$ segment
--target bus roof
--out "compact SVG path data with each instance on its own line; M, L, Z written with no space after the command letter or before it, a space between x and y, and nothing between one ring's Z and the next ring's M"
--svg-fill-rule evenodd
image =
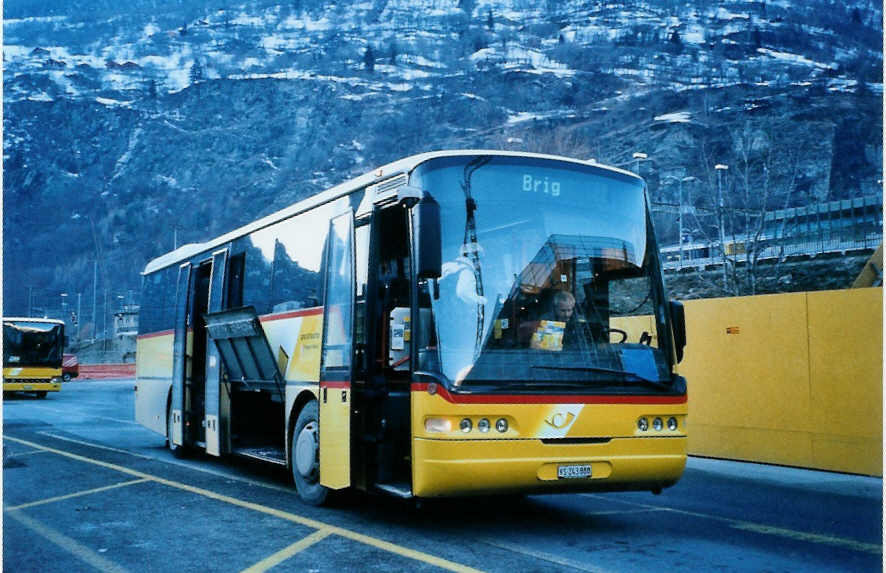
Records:
M3 317L3 322L26 322L49 323L53 323L63 325L66 323L64 321L57 319L40 318L32 317Z
M327 202L349 194L364 187L401 173L408 173L424 162L441 157L451 157L484 155L548 159L596 167L602 170L629 176L640 179L638 175L619 168L600 164L593 160L582 160L560 156L535 153L507 151L462 149L428 152L407 157L380 167L295 203L278 211L203 243L189 243L148 262L142 274L145 275L187 260L197 254L209 251L226 243Z

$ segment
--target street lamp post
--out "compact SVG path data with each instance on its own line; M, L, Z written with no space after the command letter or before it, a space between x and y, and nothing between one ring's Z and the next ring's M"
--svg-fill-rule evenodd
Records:
M678 177L674 176L668 176L664 178L665 182L674 180L678 182L678 200L677 204L678 212L678 269L682 269L683 257L683 216L684 212L683 189L683 183L690 181L697 180L697 178L693 176Z
M728 170L728 166L724 164L715 164L715 170L717 171L718 191L718 214L719 234L722 263L723 283L725 290L727 283L726 255L725 248L725 232L723 216L724 204L724 200L722 190L721 176L722 172Z
M76 329L77 335L76 337L78 348L80 344L80 333L82 317L81 314L81 307L82 293L78 292L77 301L77 322L76 320L77 331Z

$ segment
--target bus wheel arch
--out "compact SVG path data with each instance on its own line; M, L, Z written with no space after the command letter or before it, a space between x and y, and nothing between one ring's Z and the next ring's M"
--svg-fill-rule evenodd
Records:
M299 496L305 503L317 506L322 505L326 500L329 490L319 482L319 406L317 401L311 396L310 400L303 404L301 408L294 407L293 412L298 411L298 416L292 430L290 438L290 471Z

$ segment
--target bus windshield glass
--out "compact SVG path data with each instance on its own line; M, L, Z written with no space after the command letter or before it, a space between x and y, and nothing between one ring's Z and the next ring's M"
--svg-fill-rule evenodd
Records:
M56 323L46 322L14 321L16 322L4 321L3 326L3 352L4 366L8 367L23 366L33 366L60 367L62 359L63 345L62 326Z
M419 356L421 369L438 371L455 388L501 387L530 389L659 389L670 383L669 365L664 353L655 346L666 319L653 241L647 235L647 208L641 179L591 166L558 161L497 156L436 159L421 166L413 173L413 182L432 195L440 203L443 265L436 292L428 296L433 314L435 350Z

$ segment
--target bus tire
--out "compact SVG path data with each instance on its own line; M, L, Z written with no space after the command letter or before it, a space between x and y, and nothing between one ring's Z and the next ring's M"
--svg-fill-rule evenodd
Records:
M322 505L326 501L329 490L319 482L319 408L317 400L312 400L305 405L300 412L294 428L290 446L291 471L298 495L306 503L316 506Z
M71 378L71 377L70 373L63 373L62 378L63 381L66 382L70 382Z
M173 431L172 413L171 408L167 408L166 422L167 432L167 446L175 458L180 459L186 458L186 447L174 444L172 437Z
M47 395L47 391L37 391L35 394L38 399L45 399Z

